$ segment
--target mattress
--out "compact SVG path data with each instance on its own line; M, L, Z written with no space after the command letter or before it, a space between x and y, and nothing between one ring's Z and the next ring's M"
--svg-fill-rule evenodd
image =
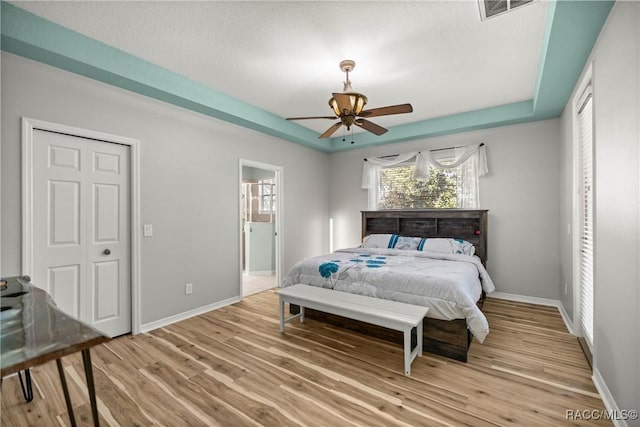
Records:
M370 248L348 248L301 261L295 265L282 281L281 286L286 287L299 283L428 307L430 309L427 317L444 320L465 319L470 330L478 341L483 342L489 331L489 326L485 316L476 304L483 291L488 294L495 290L493 283L479 258L475 256L409 250Z

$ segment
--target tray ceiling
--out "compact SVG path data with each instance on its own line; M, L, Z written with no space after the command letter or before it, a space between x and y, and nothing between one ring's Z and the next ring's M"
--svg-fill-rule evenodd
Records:
M562 20L562 13L575 11L575 6L537 1L482 22L477 1L417 2L230 2L189 2L185 1L141 2L12 2L17 8L3 4L3 49L39 60L43 59L28 49L15 47L15 39L28 38L5 24L6 11L39 28L55 22L47 32L74 30L65 35L69 40L82 37L96 41L127 57L138 58L147 66L170 72L202 88L210 88L213 95L228 95L231 99L229 111L222 105L208 106L222 114L210 114L205 107L199 111L225 120L226 115L243 115L234 110L245 107L253 113L228 121L327 151L344 149L340 130L331 141L313 141L333 122L321 120L279 124L277 119L282 117L331 114L327 101L333 92L341 92L344 76L337 64L346 58L356 60L356 68L350 75L354 90L366 94L369 108L409 102L414 106L414 113L376 118L375 122L392 130L381 137L358 132L355 146L394 142L473 128L547 117L535 115L536 99L545 81L545 67L558 65L547 63L553 31L567 31L570 19ZM79 60L71 43L59 42L56 47L36 46L40 49L56 50L70 60ZM596 13L602 22L590 31L597 35L611 4L604 14L603 8L582 12L590 17ZM574 68L582 69L586 58L583 54ZM593 35L584 49L589 52L595 40ZM101 58L86 58L94 68ZM109 70L126 78L126 71ZM33 46L44 42L20 40ZM155 88L170 93L172 88ZM457 122L447 126L446 118ZM190 108L190 102L183 102L181 106ZM44 20L32 19L29 12ZM571 2L583 4L611 2Z

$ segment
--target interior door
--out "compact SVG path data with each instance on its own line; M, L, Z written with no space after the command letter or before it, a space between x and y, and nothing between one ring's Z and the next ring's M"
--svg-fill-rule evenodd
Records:
M34 237L32 282L48 291L55 302L62 310L111 336L131 332L130 178L129 147L70 135L34 129L33 140L33 211Z

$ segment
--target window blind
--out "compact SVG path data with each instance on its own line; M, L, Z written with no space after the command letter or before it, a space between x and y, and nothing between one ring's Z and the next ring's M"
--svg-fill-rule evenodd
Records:
M594 263L593 265L594 243L593 204L593 177L592 98L591 87L588 87L582 100L578 113L579 141L579 179L580 205L579 268L580 304L580 322L584 338L588 342L589 346L593 345L594 284L593 277Z

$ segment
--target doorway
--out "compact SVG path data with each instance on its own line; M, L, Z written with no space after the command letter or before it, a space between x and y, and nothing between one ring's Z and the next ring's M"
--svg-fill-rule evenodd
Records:
M137 304L137 273L138 245L136 237L137 228L137 141L126 138L24 118L23 126L23 274L31 276L34 285L47 291L58 306L68 314L91 325L111 337L138 331L139 327Z
M244 297L276 287L279 282L281 249L280 245L279 232L282 222L281 199L282 201L281 182L282 168L276 166L240 159L240 258L241 272L240 295Z

